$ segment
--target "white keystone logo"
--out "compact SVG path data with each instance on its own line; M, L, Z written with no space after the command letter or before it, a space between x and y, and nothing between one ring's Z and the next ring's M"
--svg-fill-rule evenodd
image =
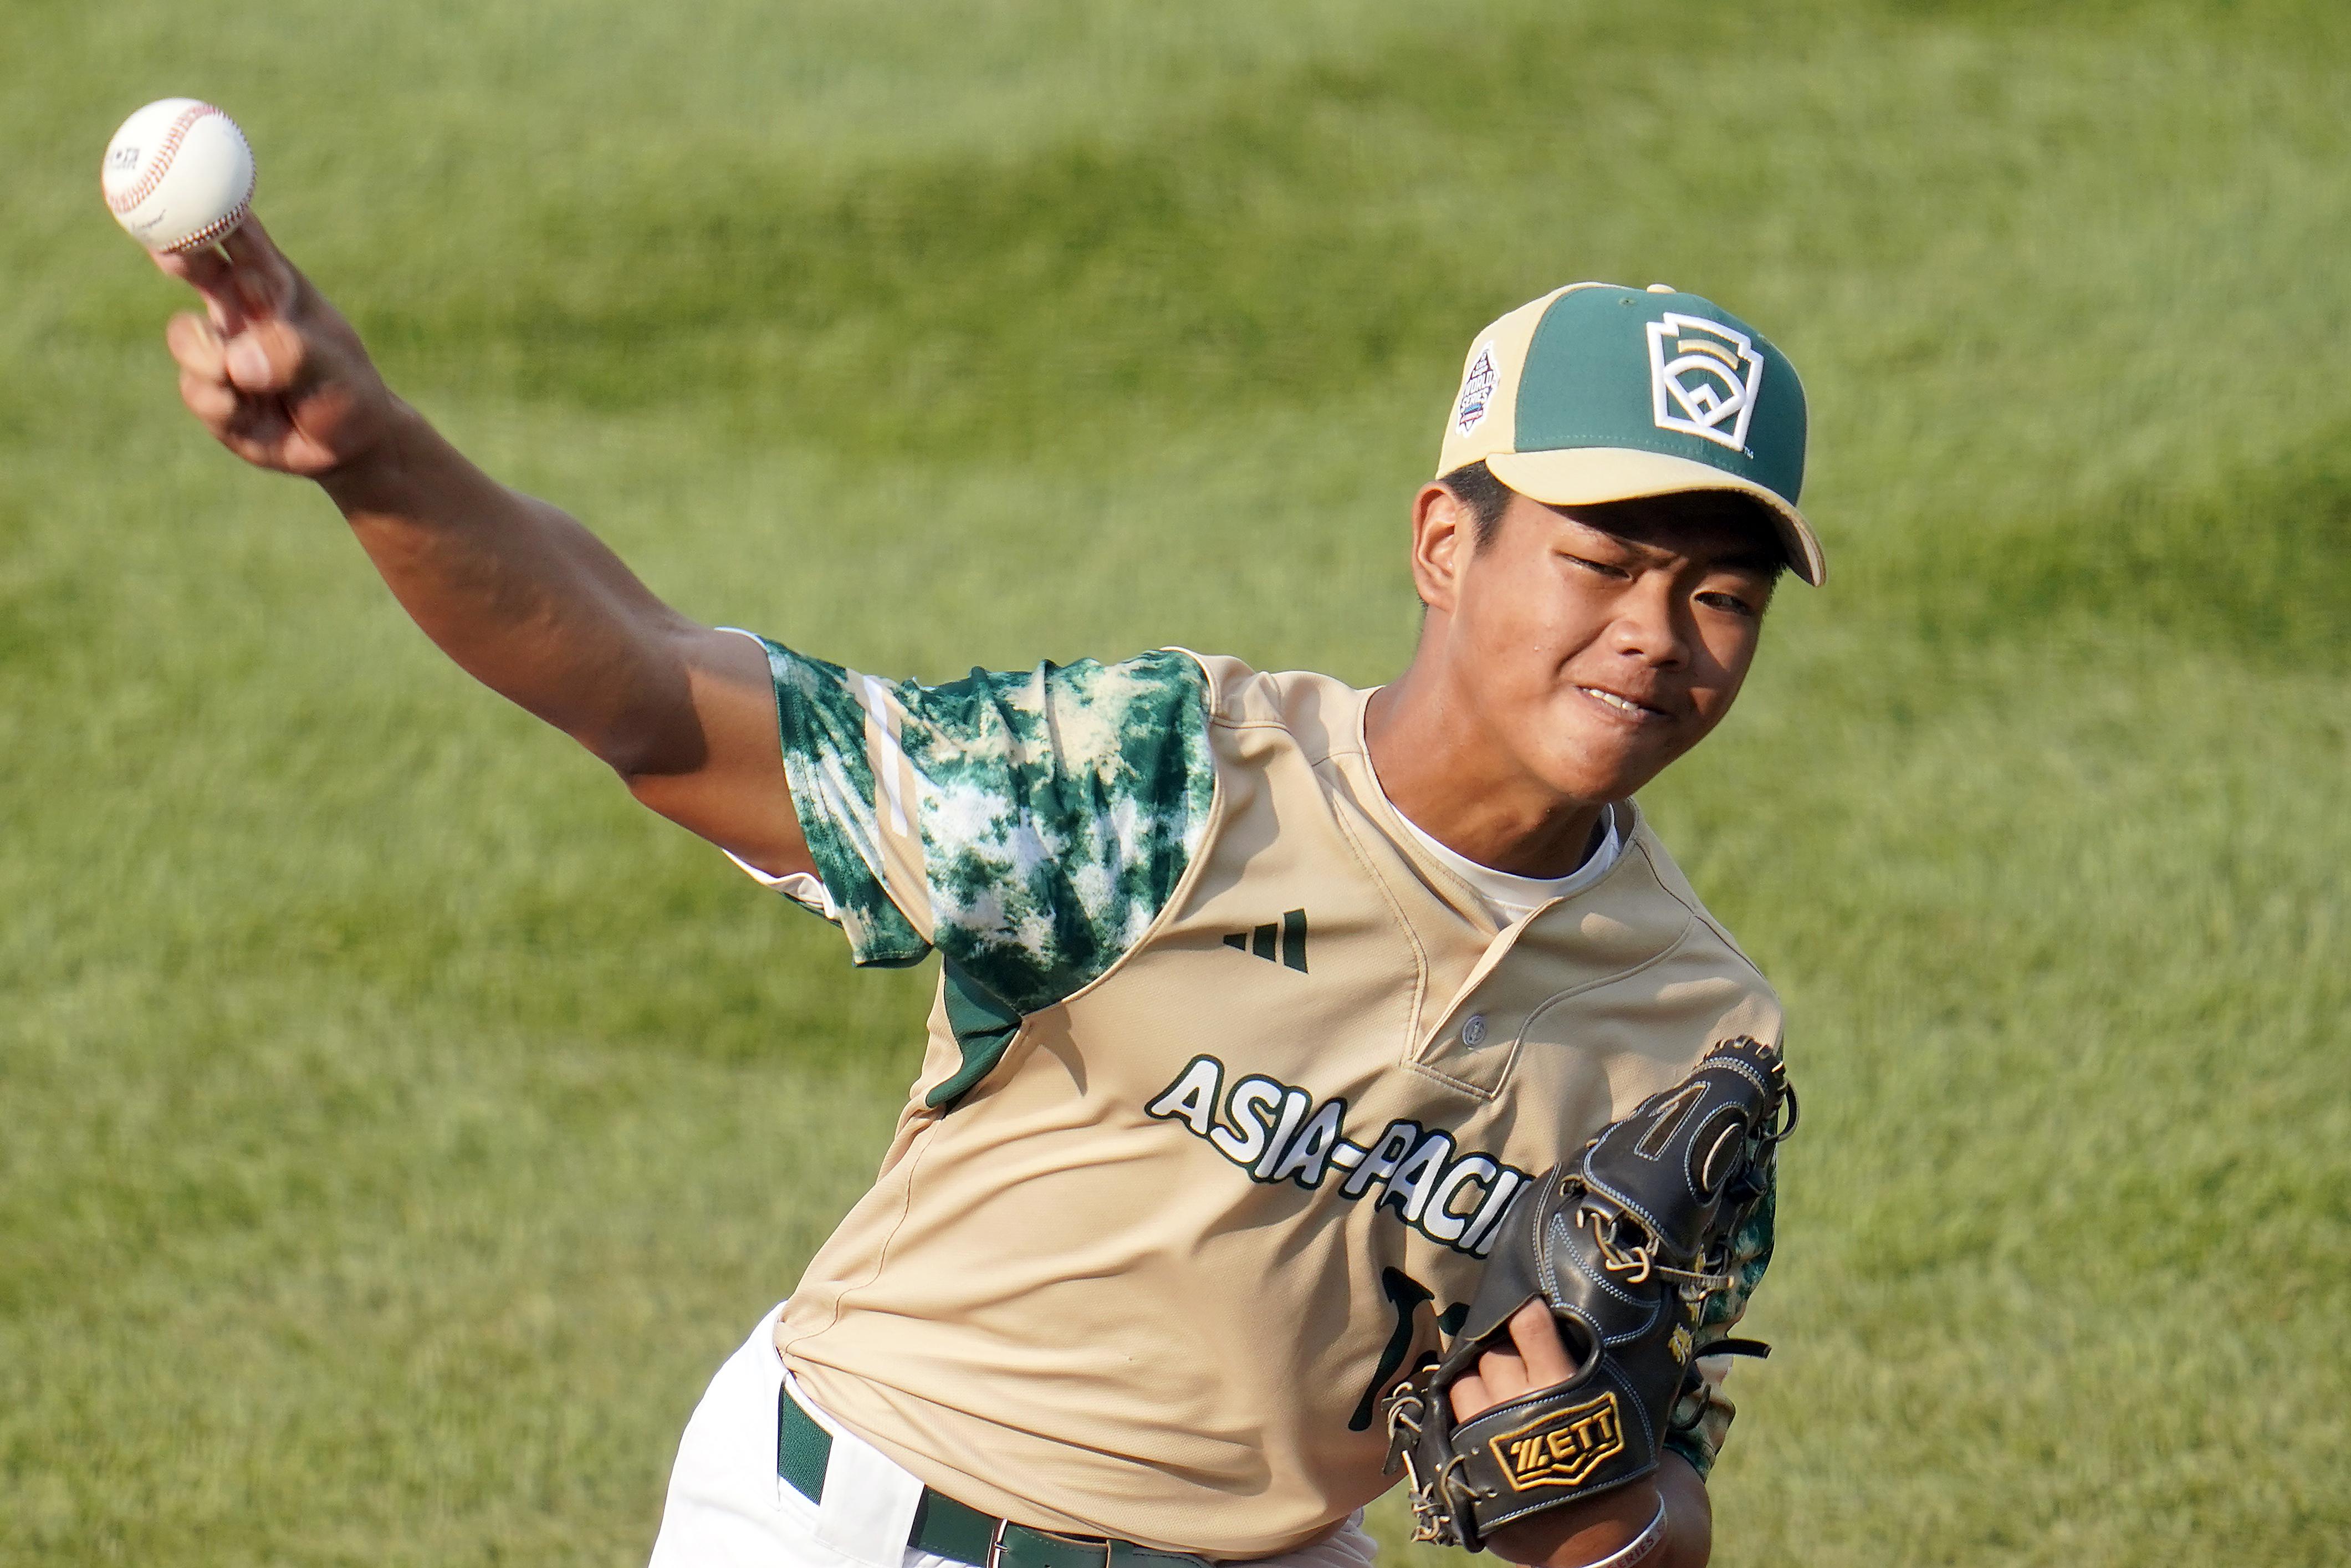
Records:
M1652 381L1654 419L1657 427L1695 435L1742 452L1764 365L1748 336L1715 321L1670 312L1646 326Z

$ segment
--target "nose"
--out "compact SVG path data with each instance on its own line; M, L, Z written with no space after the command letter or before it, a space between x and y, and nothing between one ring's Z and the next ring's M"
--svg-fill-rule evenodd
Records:
M1654 667L1677 667L1687 663L1689 653L1688 634L1683 623L1680 602L1669 573L1644 572L1616 599L1616 615L1610 628L1611 647L1619 654Z

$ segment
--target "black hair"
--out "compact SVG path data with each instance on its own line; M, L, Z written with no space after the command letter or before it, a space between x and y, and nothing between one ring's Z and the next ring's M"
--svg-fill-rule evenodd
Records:
M1470 510L1474 520L1476 547L1482 549L1491 543L1515 491L1496 477L1482 459L1460 466L1440 476L1439 482Z

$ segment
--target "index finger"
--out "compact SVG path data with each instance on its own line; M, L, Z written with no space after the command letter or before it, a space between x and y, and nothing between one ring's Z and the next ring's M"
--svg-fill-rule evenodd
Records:
M296 272L256 217L250 214L218 244L188 251L152 253L156 266L167 274L184 280L202 296L216 328L225 336L235 336L251 322L283 314L296 293Z
M233 336L244 329L247 317L229 260L214 246L184 252L151 252L151 257L160 270L190 285L203 299L214 329L224 337Z
M298 276L293 266L275 244L256 216L250 214L221 242L230 262L241 301L252 317L263 319L281 314L294 300Z
M1564 1381L1575 1372L1548 1302L1539 1296L1521 1306L1509 1320L1510 1335L1525 1364L1530 1387L1541 1387Z

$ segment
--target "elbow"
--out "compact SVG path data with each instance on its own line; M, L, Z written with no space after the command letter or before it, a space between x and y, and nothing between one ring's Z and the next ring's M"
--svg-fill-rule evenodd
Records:
M665 613L667 623L644 628L632 643L630 656L606 666L590 683L591 706L579 716L587 722L565 727L575 740L611 768L633 793L660 780L673 780L701 772L711 761L712 747L696 698L690 634L699 630Z
M697 810L702 798L695 770L663 767L658 755L619 755L619 758L599 752L600 758L606 762L636 802L655 813L697 832L703 831Z
M607 766L636 795L699 773L711 762L710 744L690 704L667 701L640 705L635 712L623 711L590 728L571 730L574 739Z
M583 740L582 744L615 774L631 794L647 806L655 806L656 800L673 795L683 781L698 772L706 757L694 758L676 748L641 741L597 742Z

